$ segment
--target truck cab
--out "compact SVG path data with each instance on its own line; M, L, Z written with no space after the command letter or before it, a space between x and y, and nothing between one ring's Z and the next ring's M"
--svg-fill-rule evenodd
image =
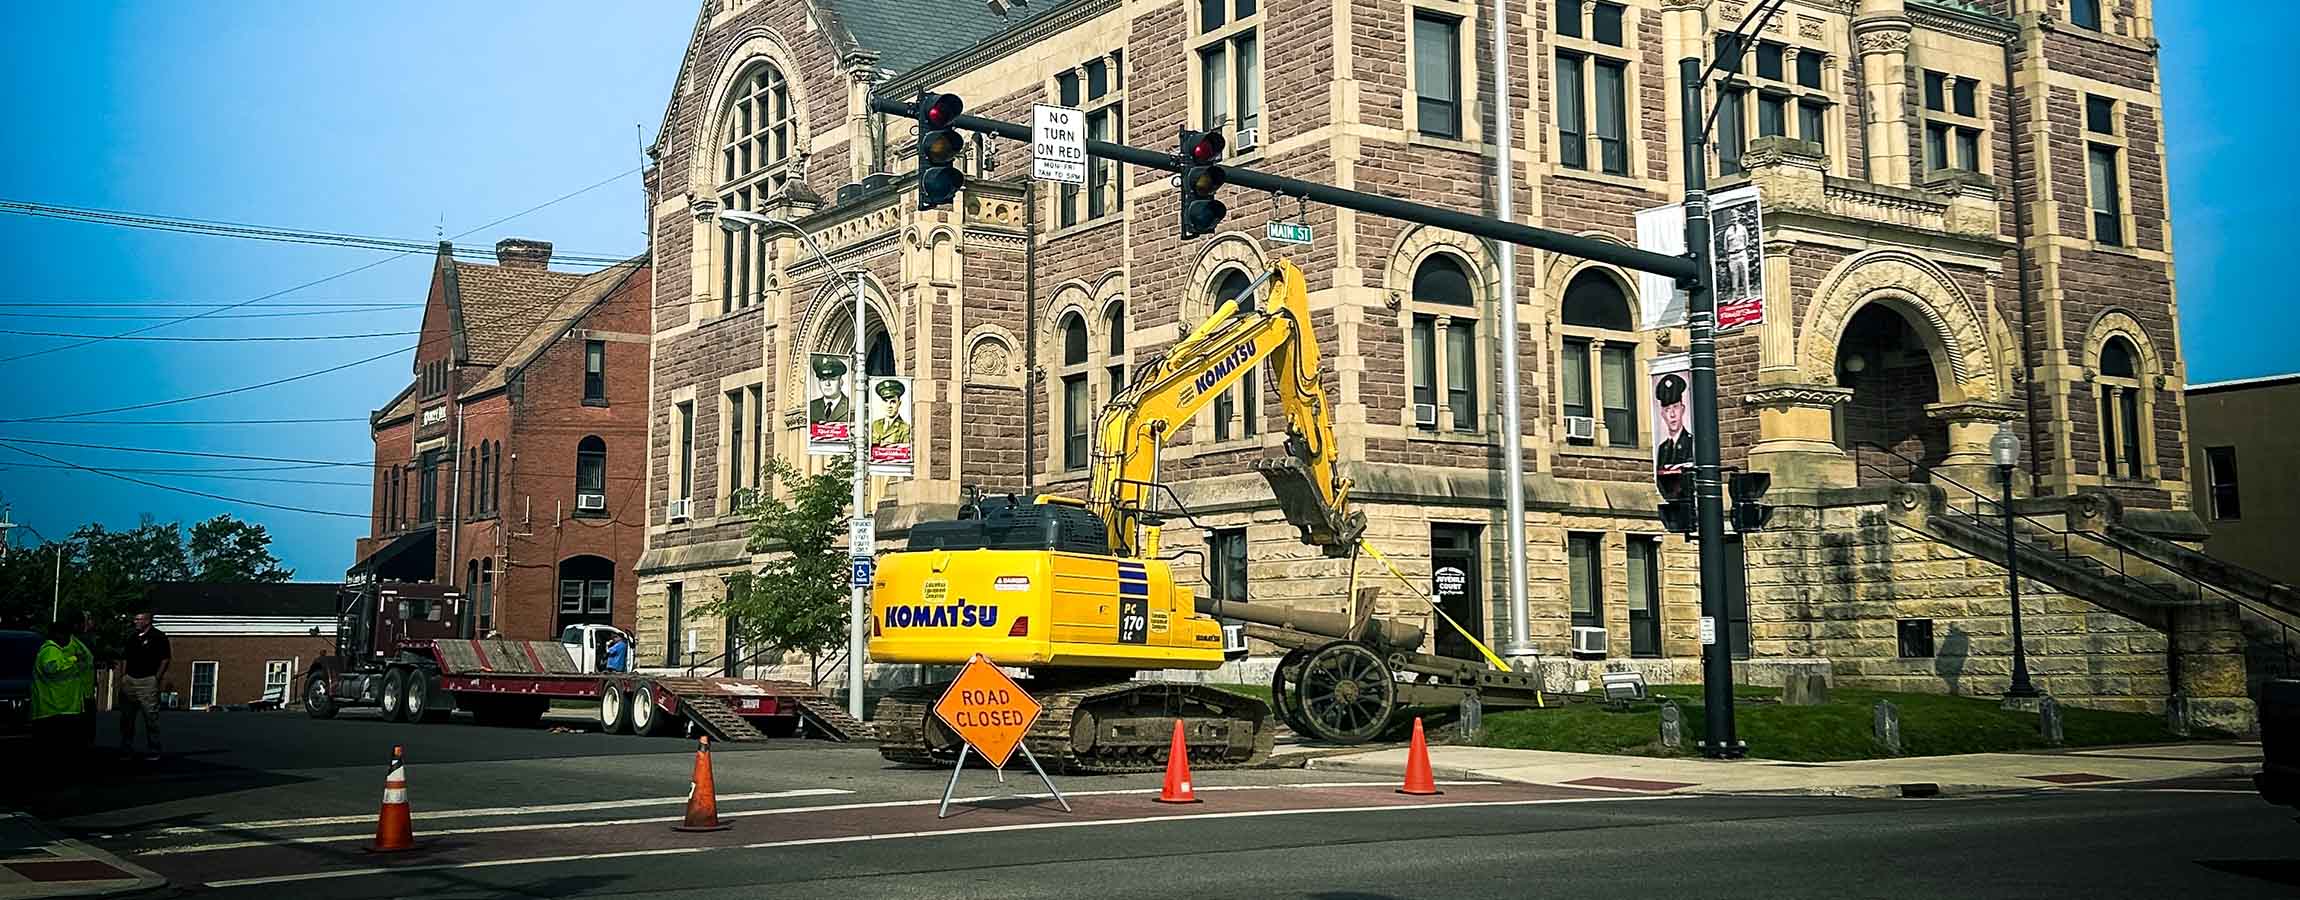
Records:
M629 649L625 660L636 659L636 650L631 645L630 635L609 625L581 624L571 625L564 629L559 639L582 673L597 674L608 671L605 665L606 652L613 636L622 635Z

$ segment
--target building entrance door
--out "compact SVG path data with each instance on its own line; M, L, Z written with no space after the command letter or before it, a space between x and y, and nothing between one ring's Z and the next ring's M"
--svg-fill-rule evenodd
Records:
M1477 549L1478 526L1432 525L1431 549L1432 571L1432 596L1446 615L1472 634L1482 634L1482 578ZM1435 650L1440 655L1464 659L1481 658L1474 645L1459 632L1441 622L1432 622L1435 635Z

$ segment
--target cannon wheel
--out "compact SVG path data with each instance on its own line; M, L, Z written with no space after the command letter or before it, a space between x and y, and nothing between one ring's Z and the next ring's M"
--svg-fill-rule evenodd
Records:
M1395 708L1395 684L1390 669L1378 655L1360 643L1339 640L1317 649L1302 666L1298 696L1303 718L1315 737L1338 743L1359 743L1378 737L1386 728Z
M1298 685L1302 665L1310 654L1308 650L1296 649L1287 652L1273 670L1270 693L1271 702L1281 722L1298 735L1309 737L1316 736L1309 727L1303 714Z

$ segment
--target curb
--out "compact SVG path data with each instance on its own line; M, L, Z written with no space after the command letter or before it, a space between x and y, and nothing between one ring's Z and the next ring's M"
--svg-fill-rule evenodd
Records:
M126 896L147 894L169 886L168 879L148 869L79 840L63 836L45 822L22 813L0 813L27 825L45 837L47 846L62 848L77 854L77 858L99 863L133 876L133 883L123 884L126 879L91 880L80 882L64 881L0 883L0 900L65 897Z
M1853 799L1918 799L2065 790L2069 787L2045 783L2027 784L1910 781L1847 785L1821 785L1806 787L1742 789L1707 789L1703 786L1660 792L1621 791L1628 794L1667 795L1810 797ZM2101 785L2144 784L2159 781L2205 778L2248 776L2260 770L2257 764L2220 764L2198 771L2166 776L2115 780ZM1307 758L1303 767L1309 769L1402 777L1403 767L1344 759ZM1465 768L1434 765L1433 774L1440 779L1536 783Z

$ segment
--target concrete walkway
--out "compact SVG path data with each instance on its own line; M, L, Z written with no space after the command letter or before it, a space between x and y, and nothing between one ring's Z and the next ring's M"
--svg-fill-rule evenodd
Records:
M34 818L18 813L0 813L0 900L105 895L158 888L168 883L161 876L82 842L65 838Z
M1490 780L1661 793L1784 794L1871 797L1989 792L2079 785L2254 774L2260 769L2261 751L2258 742L2201 742L2178 744L1814 763L1754 759L1719 761L1696 757L1660 758L1450 746L1431 746L1431 764L1440 779ZM1309 758L1307 768L1402 776L1407 751L1402 747Z

